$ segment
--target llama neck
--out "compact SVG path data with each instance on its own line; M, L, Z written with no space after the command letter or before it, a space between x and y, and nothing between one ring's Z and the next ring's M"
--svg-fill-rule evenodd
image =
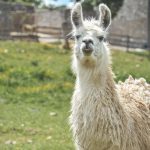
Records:
M79 85L79 89L80 88L84 90L87 88L95 87L97 90L97 88L99 89L103 89L107 87L108 85L109 84L114 87L115 87L115 84L113 78L113 74L111 70L111 67L106 67L102 69L97 69L96 67L94 68L81 68L78 70L77 79L77 85Z
M87 70L89 72L83 72L85 73L84 75L82 71L81 73L80 71L78 78L77 76L76 88L80 90L79 91L83 97L85 97L86 104L87 103L91 103L92 100L97 100L98 102L98 104L96 102L96 105L98 105L102 106L104 108L103 106L105 106L106 110L106 114L111 115L117 116L120 118L125 118L122 120L118 120L121 128L123 129L123 125L124 127L127 121L127 114L124 110L119 99L120 98L117 92L115 84L113 77L113 73L112 72L111 67L106 67L108 68L102 71L104 72L94 72L94 69L93 71ZM90 99L91 95L95 98L94 99ZM87 74L89 73L88 77L87 78ZM110 122L113 120L109 120ZM84 69L83 71L85 71ZM87 102L88 101L90 102Z
M113 74L111 70L111 67L107 67L107 69L103 69L103 71L99 71L96 69L91 70L89 69L85 70L81 69L81 73L80 70L79 70L76 83L76 88L80 90L84 94L85 92L86 96L88 93L94 92L99 93L101 98L102 98L102 101L110 103L111 101L112 105L114 103L118 103L119 106L120 104L118 96L118 92L117 94L115 84L113 77Z

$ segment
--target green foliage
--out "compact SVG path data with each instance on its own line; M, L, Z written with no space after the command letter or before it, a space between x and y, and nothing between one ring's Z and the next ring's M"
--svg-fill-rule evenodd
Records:
M5 150L70 150L74 150L72 139L68 125L68 120L70 105L70 100L72 95L75 77L73 75L70 68L71 62L70 63L71 54L72 53L59 48L59 44L42 44L30 42L9 41L5 42L0 41L0 136L0 149ZM146 78L150 84L150 72L149 67L150 63L147 52L139 53L128 53L112 50L113 60L113 69L116 75L116 81L120 80L124 81L128 76L130 74L137 78L142 77Z

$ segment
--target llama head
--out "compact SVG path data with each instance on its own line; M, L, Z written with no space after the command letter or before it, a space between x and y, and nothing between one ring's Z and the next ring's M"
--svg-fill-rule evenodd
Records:
M80 3L76 3L71 13L71 20L73 27L73 35L75 38L75 42L74 53L76 57L77 61L78 61L85 65L90 66L91 64L95 64L105 59L106 56L107 58L107 50L106 46L105 39L107 33L107 29L108 29L111 22L111 13L108 7L104 4L100 4L99 7L99 11L100 15L99 16L99 20L95 20L94 18L83 20L82 7Z

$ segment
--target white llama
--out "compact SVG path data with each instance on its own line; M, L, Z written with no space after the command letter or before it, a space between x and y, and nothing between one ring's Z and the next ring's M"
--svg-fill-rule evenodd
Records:
M100 4L99 8L100 14L99 20L92 19L84 20L83 21L82 8L80 3L76 3L72 11L71 16L73 27L73 33L75 37L75 44L73 56L73 69L76 75L76 82L75 89L72 100L72 104L70 120L71 128L72 129L76 147L77 150L150 150L150 115L149 111L150 93L150 85L142 78L138 80L134 80L131 76L123 83L115 85L113 78L113 74L111 68L111 62L109 52L107 45L104 40L107 33L108 28L111 22L111 13L108 7L104 4Z

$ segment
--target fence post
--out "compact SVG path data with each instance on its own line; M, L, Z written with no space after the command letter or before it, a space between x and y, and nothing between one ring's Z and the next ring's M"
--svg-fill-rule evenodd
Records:
M131 36L127 35L127 42L126 40L127 44L126 47L126 51L129 52L130 44L130 37Z
M66 49L70 49L70 44L66 35L68 35L68 32L70 31L68 31L70 24L66 22L65 22L63 23L62 24L62 30L63 44L63 48Z

